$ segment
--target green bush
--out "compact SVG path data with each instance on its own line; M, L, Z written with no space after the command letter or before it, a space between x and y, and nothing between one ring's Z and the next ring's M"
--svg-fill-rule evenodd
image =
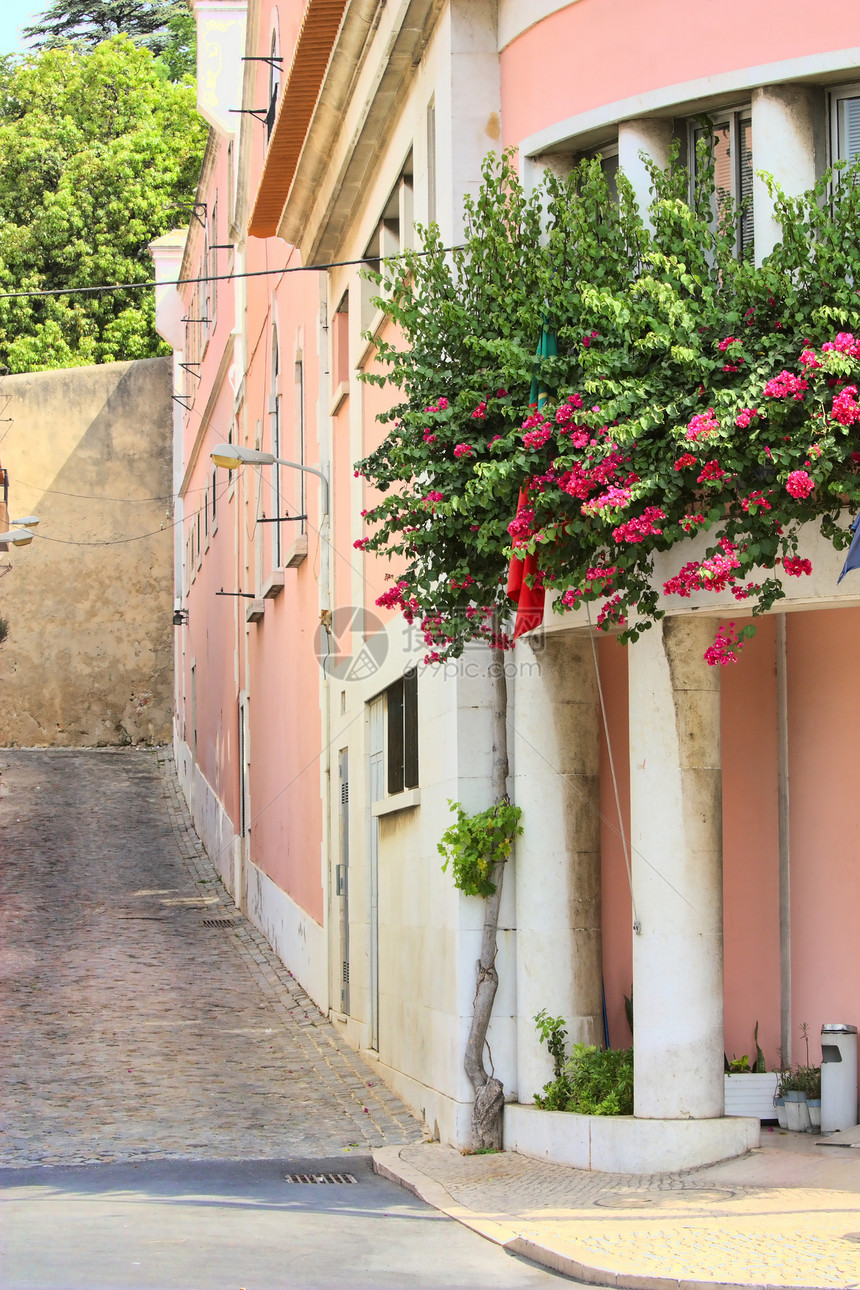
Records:
M572 1053L558 1076L544 1087L543 1094L535 1094L535 1104L542 1109L567 1111L593 1115L633 1115L633 1049L615 1050L600 1050L595 1045L574 1044Z

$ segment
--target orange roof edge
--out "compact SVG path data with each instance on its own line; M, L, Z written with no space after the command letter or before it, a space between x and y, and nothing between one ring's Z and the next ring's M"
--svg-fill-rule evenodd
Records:
M309 0L297 41L289 73L281 97L248 230L250 236L265 237L276 235L282 212L290 190L348 0Z

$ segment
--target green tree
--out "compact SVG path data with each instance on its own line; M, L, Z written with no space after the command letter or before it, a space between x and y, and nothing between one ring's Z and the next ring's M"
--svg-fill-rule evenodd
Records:
M55 290L146 280L153 274L147 244L185 218L176 208L193 200L207 129L196 112L194 88L189 85L171 85L160 75L152 54L119 35L85 54L66 46L6 63L0 70L0 292ZM0 298L0 363L17 372L148 357L167 352L155 333L152 291L121 291Z
M195 22L186 0L55 0L24 33L36 49L52 48L71 42L87 50L118 34L128 35L137 44L159 57L171 80L177 80L195 73Z

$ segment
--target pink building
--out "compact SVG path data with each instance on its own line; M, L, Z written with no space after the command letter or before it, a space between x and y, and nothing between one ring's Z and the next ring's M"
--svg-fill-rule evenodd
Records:
M675 0L412 0L386 5L374 0L194 0L199 32L199 107L212 127L189 229L155 242L158 326L176 352L177 610L176 758L198 829L230 889L319 1004L445 1141L468 1141L471 1091L462 1068L482 912L440 873L436 844L448 821L447 798L477 810L490 802L486 660L479 651L454 675L422 666L423 646L377 605L388 568L353 547L369 497L352 465L379 440L387 392L359 382L387 322L373 307L361 260L412 245L415 221L437 220L447 244L457 241L464 194L476 190L487 150L516 146L525 179L591 152L626 172L643 204L649 193L641 152L663 162L673 139L688 153L702 113L713 121L726 187L754 198L742 236L760 260L777 236L763 170L792 194L808 189L831 160L860 151L860 25L834 0L821 0L813 23L798 0L729 2L719 14ZM597 679L586 626L548 613L543 631L521 639L514 654L512 775L525 829L504 901L491 1053L508 1097L526 1107L551 1073L532 1021L541 1008L569 1019L572 1038L603 1043L622 1048L631 1042L622 997L636 984L636 1119L593 1134L564 1157L612 1168L677 1167L740 1152L757 1139L756 1122L723 1117L723 1056L750 1052L755 1022L769 1067L800 1058L799 1025L808 1022L814 1061L822 1022L860 1019L860 950L847 918L860 901L859 829L851 785L860 613L860 574L835 586L842 559L816 539L815 572L764 624L736 667L703 674L700 640L737 607L731 599L667 602L664 626L625 651L610 639L598 646L608 723L599 735ZM698 812L678 731L695 719L712 808ZM524 1151L548 1152L530 1112L506 1109L507 1141ZM210 455L222 443L294 462L217 470Z

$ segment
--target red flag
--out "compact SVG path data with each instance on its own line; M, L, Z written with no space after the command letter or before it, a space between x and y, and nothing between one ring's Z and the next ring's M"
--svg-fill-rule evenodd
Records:
M536 555L526 554L523 560L514 555L510 560L507 587L507 594L518 605L513 635L515 641L522 633L541 627L543 620L545 601L545 590L543 585L527 585L526 577L540 575ZM528 492L521 488L518 500L518 511L528 505ZM514 538L512 545L516 547L525 544L525 538Z

